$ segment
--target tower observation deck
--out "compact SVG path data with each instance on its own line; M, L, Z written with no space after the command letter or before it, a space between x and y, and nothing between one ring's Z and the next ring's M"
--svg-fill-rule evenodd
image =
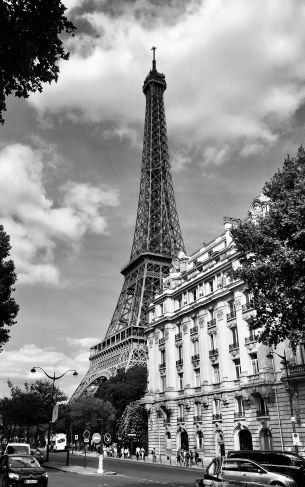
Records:
M185 252L176 206L168 150L167 132L164 103L164 93L166 86L165 76L156 70L155 49L153 47L153 56L152 67L143 84L143 91L146 98L146 104L141 173L139 197L135 230L129 262L121 271L124 277L124 283L112 318L104 339L90 349L90 365L88 371L70 400L74 400L85 394L89 394L95 391L101 379L113 376L118 368L126 369L139 364L146 364L147 357L145 332L148 322L147 309L155 293L162 288L162 279L168 275L173 260L181 250Z

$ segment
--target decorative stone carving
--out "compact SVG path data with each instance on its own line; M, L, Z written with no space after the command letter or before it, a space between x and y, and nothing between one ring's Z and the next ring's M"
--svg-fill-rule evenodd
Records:
M164 333L165 339L167 339L169 338L169 330L167 329L165 329L165 335Z
M188 323L185 323L183 326L183 333L186 334L187 334L188 328Z
M240 310L241 308L241 298L236 298L235 301L235 308L236 310Z
M148 344L149 342L149 347L152 348L153 344L153 337L151 337L150 339L149 337Z
M221 321L224 317L224 312L221 308L220 310L218 310L216 314L218 321Z
M204 325L204 323L205 319L204 321L204 316L201 315L200 317L199 315L198 322L201 329Z

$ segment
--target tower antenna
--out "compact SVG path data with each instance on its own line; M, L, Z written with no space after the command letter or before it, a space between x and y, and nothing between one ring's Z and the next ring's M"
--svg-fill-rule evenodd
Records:
M156 65L155 52L157 48L158 47L153 46L151 49L153 52L153 58L152 65L153 71L156 71Z

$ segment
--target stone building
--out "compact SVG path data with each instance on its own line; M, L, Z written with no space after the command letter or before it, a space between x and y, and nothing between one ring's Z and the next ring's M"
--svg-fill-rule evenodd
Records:
M289 449L304 454L305 430L305 362L304 345L295 354L283 344L275 350L257 342L255 332L249 328L247 319L255 311L244 283L233 278L232 271L238 264L238 257L229 231L235 220L225 217L223 233L189 257L182 253L175 259L169 276L164 279L163 289L155 298L149 309L148 348L148 391L143 401L148 412L149 451L154 447L162 459L172 459L176 454L177 448L190 449L196 447L201 456L212 456L233 449ZM256 200L253 211L265 211L266 204Z

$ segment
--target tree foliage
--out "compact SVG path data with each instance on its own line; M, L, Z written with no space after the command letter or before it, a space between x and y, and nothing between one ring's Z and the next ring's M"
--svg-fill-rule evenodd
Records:
M66 9L60 0L0 0L0 123L4 124L3 113L6 109L6 97L11 94L20 97L27 98L31 92L42 91L43 83L57 81L59 72L58 62L60 59L67 60L70 54L65 51L62 41L59 36L62 32L74 35L75 27L64 15Z
M305 150L301 145L295 157L286 156L282 169L277 171L270 181L266 182L262 193L270 199L269 204L269 210L266 215L254 220L250 218L239 224L231 231L237 250L240 255L241 267L237 270L237 274L246 284L253 297L256 315L251 318L250 325L254 328L259 328L259 340L267 344L276 346L280 342L288 338L294 350L299 342L305 340L305 190Z
M147 368L144 366L135 366L125 371L124 369L118 369L116 376L112 377L107 381L102 383L97 391L96 396L104 399L110 401L116 410L118 419L120 418L128 404L141 398L145 393L147 385Z
M123 444L129 444L130 438L129 434L136 435L134 441L138 444L142 446L147 450L148 438L147 434L148 428L148 424L147 413L143 405L140 404L140 401L134 401L129 404L125 409L119 421L118 435L121 439Z
M68 416L72 426L74 433L78 433L79 437L82 437L82 433L85 429L89 429L92 433L100 431L103 425L104 432L112 432L115 419L115 410L110 402L94 397L85 397L68 404Z
M63 401L67 399L66 395L59 389L56 386L52 392L52 383L46 380L38 380L30 384L25 382L23 388L16 386L8 380L8 384L11 392L11 397L5 397L0 400L0 411L2 415L5 429L4 434L9 438L15 436L17 427L17 432L19 437L26 436L28 437L31 431L31 427L36 427L36 431L39 426L47 425L50 420L52 408L55 402Z
M13 286L16 281L16 277L14 263L12 260L7 260L11 248L10 243L10 238L5 232L2 225L0 225L0 351L2 350L2 346L9 340L9 328L14 324L19 308L14 299L11 295L14 290Z

